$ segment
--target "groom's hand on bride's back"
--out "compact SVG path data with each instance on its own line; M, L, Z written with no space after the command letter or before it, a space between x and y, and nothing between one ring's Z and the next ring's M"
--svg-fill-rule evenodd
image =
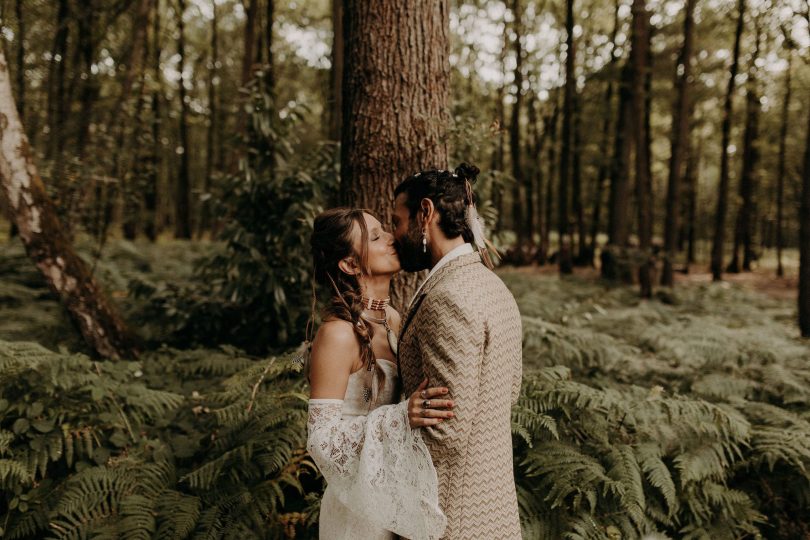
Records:
M447 399L448 389L445 387L435 387L427 388L428 380L426 377L418 388L410 397L408 401L408 410L409 424L412 429L435 425L442 422L446 419L453 418L454 414L451 410L454 405L451 399Z

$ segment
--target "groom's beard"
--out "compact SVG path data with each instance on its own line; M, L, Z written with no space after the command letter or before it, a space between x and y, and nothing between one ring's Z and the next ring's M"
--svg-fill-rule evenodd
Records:
M431 268L432 264L431 255L429 251L423 253L422 235L420 230L415 227L410 228L406 237L401 241L397 241L395 246L399 256L402 270L409 272L417 272Z

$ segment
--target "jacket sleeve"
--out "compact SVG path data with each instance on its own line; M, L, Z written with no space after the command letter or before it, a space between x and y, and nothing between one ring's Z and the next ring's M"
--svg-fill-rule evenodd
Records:
M522 322L518 311L517 322L517 326L518 336L517 334L518 343L516 348L516 352L514 356L513 375L511 394L511 401L512 405L516 404L519 398L521 389L522 381L523 362L522 355Z
M435 295L427 298L421 308L423 320L430 322L431 336L422 339L420 345L424 373L431 387L446 386L454 403L454 418L445 420L439 424L424 428L423 434L429 446L442 448L441 455L451 460L465 453L472 422L478 408L481 363L483 359L484 326L481 314L464 309L452 296L442 291L434 291Z

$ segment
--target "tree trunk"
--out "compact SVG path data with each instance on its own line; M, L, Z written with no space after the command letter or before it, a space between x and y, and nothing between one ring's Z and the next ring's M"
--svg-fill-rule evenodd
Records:
M383 223L390 223L393 208L393 191L396 184L407 176L425 168L447 168L448 151L445 137L449 88L449 8L446 0L416 0L401 2L347 0L345 4L346 58L343 87L344 104L341 155L341 197L344 204L372 209ZM394 297L400 307L410 298L419 278L412 274L400 280L394 287Z
M633 132L631 119L632 113L632 70L629 58L622 70L619 86L619 95L614 145L614 152L611 170L611 177L609 211L609 244L623 247L627 245L630 231L629 197L630 193L630 154Z
M51 176L51 183L58 188L62 187L64 143L66 138L64 127L70 102L69 98L66 94L65 80L68 46L69 21L70 15L68 0L59 0L56 23L56 31L49 69L48 88L48 144L46 148L46 157L53 161Z
M589 258L587 254L588 248L586 242L584 210L582 202L582 186L581 163L582 142L581 129L582 117L580 109L581 96L576 96L573 105L574 109L573 113L574 119L573 140L572 173L572 209L575 217L577 230L577 254L575 258L575 264L581 266L588 264Z
M241 81L242 87L246 86L252 76L253 67L255 59L255 54L254 50L256 22L258 14L258 8L259 0L243 0L243 6L246 2L250 2L245 8L246 17L244 33L244 46L242 62Z
M557 139L560 108L558 90L552 94L553 105L552 112L546 124L546 129L549 133L549 141L547 161L546 190L543 210L545 227L542 231L541 240L540 254L542 258L538 260L538 264L545 264L545 257L548 257L550 253L550 233L553 221L554 197L554 180L557 175L556 167L557 165Z
M759 20L756 27L755 49L751 58L746 85L746 120L743 144L743 161L739 186L739 194L741 202L736 222L734 249L733 255L728 272L751 271L751 262L756 258L753 251L753 232L755 216L754 199L756 169L759 155L757 138L758 134L760 104L757 85L757 71L756 62L759 56L761 43L761 30ZM740 267L739 248L743 248L743 256L742 267Z
M185 12L186 0L178 0L178 38L177 47L179 58L179 78L180 120L179 131L181 151L175 205L175 238L190 239L192 230L191 217L191 183L189 167L189 155L188 124L187 120L188 112L188 106L186 96L184 72L185 64L185 27L183 16Z
M537 100L535 95L530 94L527 103L527 116L528 130L527 139L525 145L525 153L528 158L528 163L526 169L526 211L525 222L520 226L524 229L529 245L534 246L535 218L535 194L536 180L538 176L539 153L542 149L542 144L538 126L537 111Z
M688 188L688 201L686 213L687 214L686 223L687 259L686 271L688 273L690 265L695 263L697 205L698 195L698 178L700 165L701 145L689 143L686 156L687 162L685 176Z
M514 72L515 98L511 111L511 119L509 131L510 139L510 154L512 170L512 174L514 181L512 192L512 222L517 241L517 247L520 251L527 242L524 226L524 198L525 182L521 160L520 123L520 118L522 107L522 90L523 78L522 67L523 55L521 39L522 27L521 21L522 15L522 8L520 0L512 0L512 9L514 20L514 38L515 68Z
M161 30L160 7L160 0L154 0L154 19L152 24L153 30L152 34L153 44L152 68L154 80L154 85L151 98L152 127L151 150L149 160L149 168L144 196L144 207L146 218L144 226L144 233L150 241L155 242L158 234L157 197L161 163L161 128L162 71L160 67L161 50L160 34Z
M216 0L212 0L211 4L213 17L211 23L210 55L207 84L208 88L208 108L209 120L206 141L206 157L202 191L204 198L201 205L197 234L201 236L210 227L211 211L211 193L212 177L216 160L219 126L218 112L219 112L217 87L219 83L219 52L218 9Z
M30 148L17 112L12 94L12 87L5 55L0 51L0 122L4 128L0 132L0 178L3 196L9 208L27 252L44 276L53 292L57 294L90 347L101 356L115 359L132 356L137 352L133 340L113 306L107 300L80 257L74 251L64 235L55 210L46 193L45 187L33 162Z
M650 191L647 112L647 83L649 40L649 19L644 0L634 0L632 5L633 23L631 54L630 62L633 68L632 100L633 106L633 123L635 134L635 174L639 245L644 260L639 269L639 278L642 298L650 298L652 294L651 270L650 266L652 231L652 199Z
M80 0L79 5L79 34L78 39L81 62L80 107L79 124L77 138L76 153L80 162L84 162L89 141L93 106L100 92L100 85L97 75L93 74L93 67L97 42L95 38L97 9L92 0Z
M589 253L590 259L587 263L593 266L597 245L597 240L600 228L601 212L604 196L604 191L610 168L610 163L606 154L609 145L612 116L611 111L614 89L614 81L609 79L605 90L603 111L604 117L602 131L602 146L603 152L600 156L598 174L596 183L592 213L591 237ZM611 58L607 68L612 77L619 59L617 52L617 35L620 27L619 14L621 2L617 0L614 12L614 19L611 37Z
M26 52L25 45L25 22L22 7L22 0L16 0L15 5L15 15L17 20L18 30L18 34L16 37L18 43L17 50L17 94L19 97L19 102L18 107L21 121L25 122L25 112L26 108L25 95L25 56Z
M683 31L684 41L676 67L675 81L676 97L673 107L672 120L671 150L666 209L666 216L664 240L665 253L661 285L670 287L674 286L674 275L673 268L677 245L677 238L679 226L679 220L681 188L680 187L684 149L689 136L688 130L689 124L688 112L690 108L689 101L689 80L691 72L691 62L693 43L693 15L697 0L687 0Z
M344 66L344 30L343 26L344 12L343 0L332 0L333 41L331 55L329 108L329 131L328 136L331 141L340 141L342 114L342 82Z
M711 263L711 269L714 281L720 281L722 277L725 240L725 232L726 218L728 211L729 157L728 153L733 107L733 98L735 87L735 81L739 66L740 43L744 25L745 0L738 0L738 16L735 34L734 49L723 113L720 176L718 188L717 207L715 217L715 227L713 241Z
M804 168L802 180L802 188L800 210L800 260L798 301L799 305L799 324L802 336L810 338L810 107L808 107L808 114L804 158Z
M563 107L563 116L558 203L559 265L560 274L570 274L573 270L571 240L569 230L568 184L570 180L571 150L574 115L574 103L576 87L576 81L574 72L576 55L573 32L574 26L574 0L566 0L566 59L565 68L566 74Z
M793 50L788 48L788 64L785 76L785 95L782 108L782 120L780 132L780 138L778 164L777 191L777 211L776 234L777 266L777 274L780 278L784 276L784 271L782 259L782 254L784 243L783 237L784 205L784 185L786 162L786 148L789 119L789 113L791 97L791 78L793 54Z

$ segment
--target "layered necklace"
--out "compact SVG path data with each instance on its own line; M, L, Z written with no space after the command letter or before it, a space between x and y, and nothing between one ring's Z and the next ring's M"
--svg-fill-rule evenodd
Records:
M362 312L360 317L369 322L383 325L386 331L388 343L395 357L398 352L398 344L396 335L390 327L386 317L379 318L373 317ZM391 298L377 299L368 298L364 296L361 300L364 310L375 311L380 311L385 312Z

